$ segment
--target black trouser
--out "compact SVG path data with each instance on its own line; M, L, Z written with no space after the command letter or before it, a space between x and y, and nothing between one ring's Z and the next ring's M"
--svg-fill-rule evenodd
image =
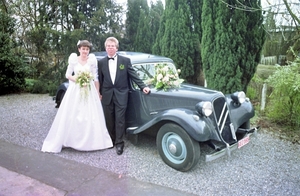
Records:
M123 140L123 136L125 132L125 114L127 106L128 105L120 105L117 101L116 97L113 94L113 97L109 105L104 105L103 103L103 109L105 117L107 129L108 129L110 135L113 142L116 146L124 144Z

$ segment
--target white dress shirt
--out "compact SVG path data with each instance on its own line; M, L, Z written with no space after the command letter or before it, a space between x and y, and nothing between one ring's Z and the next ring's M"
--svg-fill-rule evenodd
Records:
M108 60L110 74L112 81L113 85L114 84L117 70L117 56L112 57L114 58L114 60L112 59Z

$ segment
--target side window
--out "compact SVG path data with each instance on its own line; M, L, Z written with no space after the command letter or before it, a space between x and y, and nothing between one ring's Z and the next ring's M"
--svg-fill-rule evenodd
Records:
M154 65L156 64L152 63L150 64L137 64L133 65L133 67L137 73L140 78L145 84L150 85L148 81L149 81L149 79L153 78L153 77L155 73L155 69ZM135 89L138 89L138 86L135 84L133 84Z
M177 73L177 72L176 68L174 64L170 62L155 62L157 63L139 64L134 64L133 67L137 73L141 80L143 80L144 83L150 87L152 86L150 79L152 79L155 75L155 65L159 64L163 64L168 66L175 72L173 73ZM132 84L134 89L139 89L137 85L133 82L133 84Z

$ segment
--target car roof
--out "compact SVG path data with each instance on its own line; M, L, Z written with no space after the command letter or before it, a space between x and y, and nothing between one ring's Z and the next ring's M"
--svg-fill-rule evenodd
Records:
M130 58L132 64L146 63L157 62L172 62L173 64L173 60L167 57L156 55L145 53L140 52L124 51L118 51L117 53L120 55ZM108 54L104 51L100 51L102 52L93 52L98 60L99 60L105 57Z

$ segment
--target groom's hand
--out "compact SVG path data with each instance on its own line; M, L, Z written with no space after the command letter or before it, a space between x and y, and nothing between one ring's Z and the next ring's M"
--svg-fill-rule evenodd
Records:
M144 89L143 87L143 91L146 95L147 94L150 92L150 88L149 87L145 87Z

